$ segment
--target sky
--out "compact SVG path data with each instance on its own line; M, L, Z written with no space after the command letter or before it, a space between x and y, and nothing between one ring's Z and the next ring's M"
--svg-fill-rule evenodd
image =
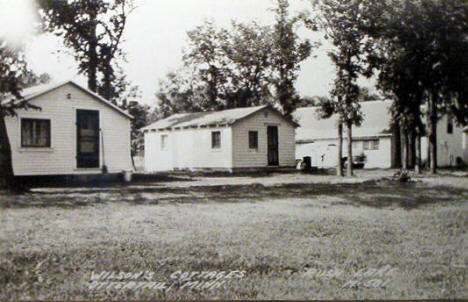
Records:
M139 6L129 17L126 27L122 47L127 54L127 63L123 63L122 67L133 85L138 85L142 92L142 102L151 105L156 103L155 93L158 88L158 82L169 72L182 66L182 50L187 44L186 32L201 24L206 20L211 20L219 26L228 27L232 19L244 22L255 21L261 24L273 24L274 16L270 10L274 5L273 0L136 0ZM17 20L35 20L28 5L29 0L0 0L0 20L7 20L5 24L0 24L0 28L9 28L10 34L19 36L26 41L26 57L31 69L39 74L46 72L50 74L55 82L72 78L81 84L86 85L86 78L77 74L77 64L69 53L67 54L60 39L50 34L43 34L38 36L28 35L30 28ZM327 95L334 78L334 68L326 53L332 47L325 41L322 46L314 51L313 56L303 62L296 87L301 96ZM294 13L311 7L308 0L290 0L290 12ZM305 29L299 29L300 36L314 41L320 38L320 34L311 32ZM364 86L370 86L367 81L363 81ZM17 24L12 26L12 22Z

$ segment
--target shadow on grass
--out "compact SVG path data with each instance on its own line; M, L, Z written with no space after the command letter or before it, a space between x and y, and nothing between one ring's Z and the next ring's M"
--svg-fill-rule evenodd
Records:
M17 177L17 179L20 183L28 188L87 188L91 189L100 188L100 189L125 187L129 185L142 185L150 183L162 183L178 181L193 181L192 177L185 175L176 175L164 173L154 174L135 173L132 177L132 182L128 183L124 182L121 174L114 174L78 175L73 175L65 176L61 175L41 176L27 176Z
M468 200L468 190L448 187L432 187L416 182L404 183L394 182L387 180L373 180L362 183L352 184L287 184L276 186L267 186L257 183L245 185L194 186L185 188L170 187L131 187L121 186L116 188L108 187L97 190L91 188L77 191L67 190L35 193L18 196L10 196L0 197L0 207L8 208L35 207L60 207L69 208L106 203L121 202L138 205L144 204L148 205L196 203L219 203L225 202L229 203L266 201L278 199L311 198L323 196L342 197L343 201L337 204L332 202L329 206L365 206L377 208L396 207L411 209L430 204L449 204Z

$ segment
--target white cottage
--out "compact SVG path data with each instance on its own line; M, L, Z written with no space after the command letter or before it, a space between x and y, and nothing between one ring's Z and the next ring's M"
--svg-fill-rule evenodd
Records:
M215 170L236 171L250 169L288 167L295 167L295 142L294 137L296 124L271 107L266 105L262 106L232 109L214 112L206 112L177 114L156 122L144 128L145 150L145 170L151 172L177 170Z
M371 101L361 103L361 108L364 118L360 127L353 127L353 141L352 146L354 155L364 154L367 160L364 168L389 168L393 166L392 157L392 151L395 146L393 134L390 127L391 117L389 111L391 101ZM296 131L296 158L301 159L305 156L310 156L313 167L334 167L337 163L337 116L335 115L328 119L319 119L317 113L318 107L306 107L297 109L293 115L300 125ZM461 127L456 126L448 116L443 116L438 123L437 132L438 143L437 147L438 161L438 166L442 167L449 166L455 166L458 157L468 164L467 136ZM427 137L422 137L421 142L421 156L423 160L427 159ZM346 142L346 132L344 129L343 156L347 155Z
M32 104L39 106L42 110L18 110L16 117L7 117L5 120L12 151L13 170L16 176L95 174L102 173L104 166L111 173L119 173L125 170L132 170L130 143L131 115L89 90L72 81L67 81L61 83L36 86L23 91L23 97Z

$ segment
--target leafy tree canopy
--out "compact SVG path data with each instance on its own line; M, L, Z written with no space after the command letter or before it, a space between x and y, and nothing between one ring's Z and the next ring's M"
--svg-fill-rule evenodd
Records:
M262 104L278 104L285 114L290 114L301 101L294 87L301 62L310 56L312 49L317 45L309 42L300 40L296 33L296 28L304 18L300 16L290 17L288 11L288 2L284 0L277 0L277 6L274 10L276 17L276 23L272 26L262 26L255 22L245 23L233 22L229 28L217 28L213 23L208 21L187 33L189 38L188 47L183 56L184 64L184 71L170 72L165 79L160 82L159 90L156 94L159 101L158 105L163 116L182 111L192 111L219 110L229 108L252 106Z

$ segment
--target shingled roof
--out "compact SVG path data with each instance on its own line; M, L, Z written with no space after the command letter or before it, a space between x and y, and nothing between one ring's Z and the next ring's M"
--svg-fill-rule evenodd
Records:
M320 119L317 112L319 107L306 107L304 108L298 108L293 115L301 127L296 129L296 142L307 142L319 139L332 139L337 138L337 126L338 116L334 115L328 119ZM360 127L353 126L353 137L357 138L372 137L390 136L390 125L391 117L389 111L391 104L389 101L371 101L361 103L361 108L363 115L363 121Z
M143 128L142 130L161 130L177 128L194 128L208 126L212 126L231 125L253 114L266 108L272 108L266 104L261 106L239 108L223 110L222 111L206 112L186 113L176 114L164 119L158 121ZM289 122L293 123L293 122L286 119Z

